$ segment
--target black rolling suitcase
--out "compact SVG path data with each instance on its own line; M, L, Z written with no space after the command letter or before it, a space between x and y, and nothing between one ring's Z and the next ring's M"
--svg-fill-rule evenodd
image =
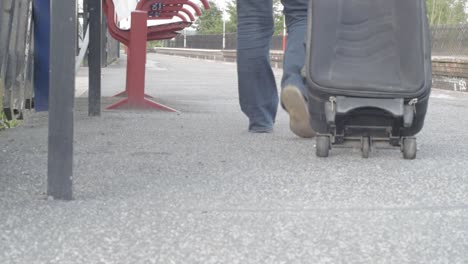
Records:
M426 0L310 0L309 8L308 31L306 38L306 61L303 73L309 89L309 108L311 116L311 126L317 131L316 146L316 154L320 157L327 157L333 145L356 145L361 148L363 157L367 158L371 149L380 145L399 147L405 159L415 159L417 149L415 135L422 129L428 104L432 81L430 33L426 13Z

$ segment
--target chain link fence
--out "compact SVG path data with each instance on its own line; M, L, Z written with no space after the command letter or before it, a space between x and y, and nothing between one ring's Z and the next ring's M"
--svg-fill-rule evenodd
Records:
M468 56L468 22L467 24L459 25L435 26L431 28L432 40L432 49L433 55L442 56L451 56L455 57L460 56ZM183 34L171 40L163 41L162 46L165 47L180 48L203 49L223 49L223 35L190 35L184 36ZM236 33L228 33L225 38L225 49L236 49ZM271 49L274 50L283 50L283 36L272 36Z
M441 56L460 57L468 57L468 24L464 25L458 25L436 26L431 28L432 40L432 51L433 55Z
M179 48L202 49L213 49L218 50L223 49L223 34L203 35L186 35L186 37L182 34L171 40L165 40L161 42L163 47ZM226 33L225 36L225 45L224 49L231 50L235 50L237 46L237 33ZM273 36L271 43L271 50L282 50L283 36Z

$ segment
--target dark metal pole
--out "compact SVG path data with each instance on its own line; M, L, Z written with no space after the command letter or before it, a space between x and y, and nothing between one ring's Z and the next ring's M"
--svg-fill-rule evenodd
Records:
M89 8L88 3L90 0L83 0L83 30L85 31L89 23L89 16L90 16L89 12ZM94 2L96 0L91 0L91 2Z
M107 45L108 41L107 32L107 21L105 17L103 15L102 18L102 27L101 32L102 32L101 51L101 62L102 67L106 67L107 65Z
M90 39L88 56L89 74L89 94L88 98L89 102L88 107L89 116L100 116L101 112L101 67L102 59L101 54L102 32L102 1L88 1Z
M77 11L76 0L51 0L50 47L50 87L49 128L48 175L48 186L47 193L55 199L68 200L73 199L72 185L73 165L73 119L74 103L75 73L76 35Z

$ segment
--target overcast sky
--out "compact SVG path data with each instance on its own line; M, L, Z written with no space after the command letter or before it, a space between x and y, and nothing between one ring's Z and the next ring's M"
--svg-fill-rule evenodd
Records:
M214 0L215 3L216 1L216 4L220 7L222 7L229 1L225 0Z

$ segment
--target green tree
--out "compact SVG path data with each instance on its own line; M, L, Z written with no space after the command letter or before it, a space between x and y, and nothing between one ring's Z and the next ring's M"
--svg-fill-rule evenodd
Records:
M429 20L431 25L461 24L468 23L468 15L466 11L468 8L468 1L464 0L427 0L427 4Z
M202 14L193 25L199 34L223 34L223 29L222 12L214 1L209 1L210 6L210 10L202 10Z
M237 9L236 2L234 1L230 1L227 3L226 10L227 15L228 13L229 19L226 23L226 32L228 33L232 33L237 32Z
M273 12L274 18L274 26L275 28L274 35L283 35L284 26L284 22L283 7L280 1L281 0L274 0Z
M283 31L284 24L283 7L280 1L281 0L274 0L273 14L274 16L275 35L282 35ZM226 11L227 15L228 13L229 19L226 24L226 32L231 33L238 31L237 30L237 9L235 0L232 0L227 3Z

